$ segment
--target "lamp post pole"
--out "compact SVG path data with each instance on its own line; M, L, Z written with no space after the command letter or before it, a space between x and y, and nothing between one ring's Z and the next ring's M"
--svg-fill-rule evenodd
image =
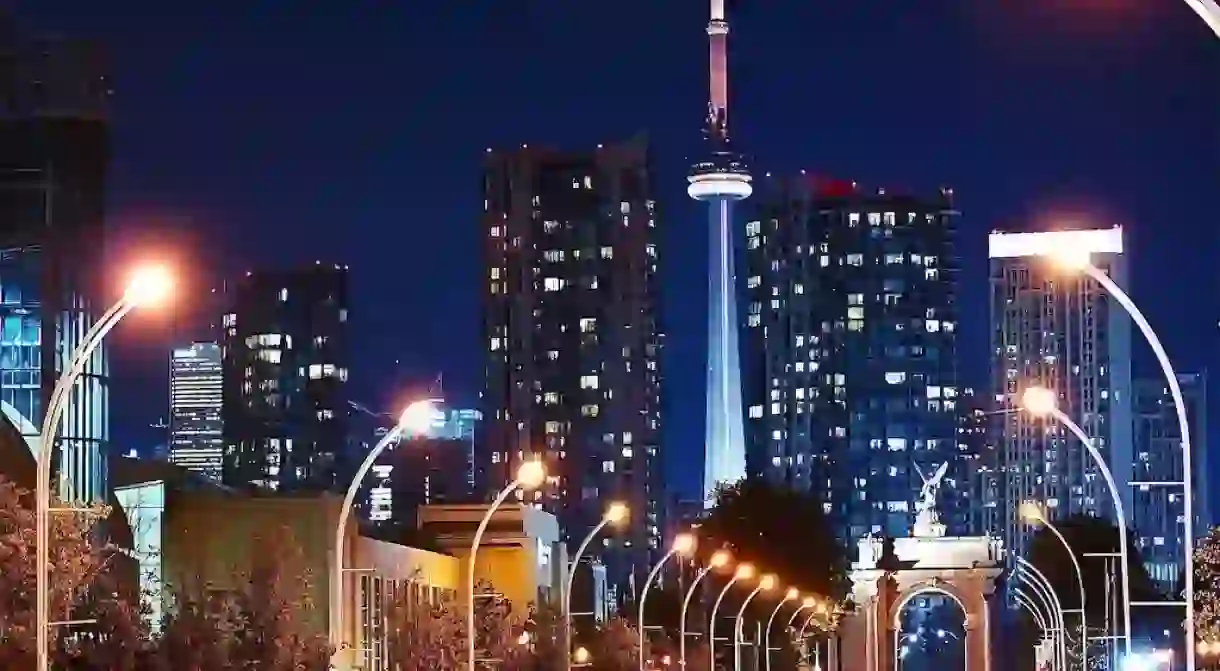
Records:
M1182 450L1183 524L1182 541L1185 581L1184 585L1186 654L1187 669L1194 670L1196 653L1194 610L1194 540L1194 498L1191 433L1184 399L1177 374L1158 336L1131 297L1103 271L1088 261L1087 257L1080 266L1083 273L1095 281L1118 302L1136 325L1153 351L1164 376L1174 402ZM1206 22L1220 38L1220 8L1214 0L1185 0ZM1130 601L1126 575L1126 562L1124 545L1124 598L1127 602L1126 623L1130 627ZM1125 640L1125 654L1131 656L1129 628Z
M1061 634L1058 650L1062 666L1067 669L1067 658L1066 654L1067 634L1065 613L1061 602L1046 576L1031 563L1017 555L1018 575L1025 578L1026 582L1033 588L1034 593L1041 597L1057 623Z
M467 650L469 671L476 671L475 644L475 577L477 552L483 535L495 512L513 492L519 489L531 489L541 485L545 478L545 470L541 462L528 461L519 466L515 479L501 490L486 511L477 528L473 538L467 568L467 585L468 598L467 619Z
M1082 570L1078 559L1071 546L1056 525L1042 511L1035 503L1026 511L1030 513L1030 520L1041 523L1055 536L1065 549L1072 563L1077 578L1081 632L1080 651L1083 669L1088 669L1087 658L1088 643L1087 638L1087 623L1085 611L1085 590Z
M567 669L572 669L572 628L571 593L575 575L580 559L594 538L608 525L624 518L626 514L626 507L621 504L612 504L598 524L593 527L583 540L570 560L563 587L563 601L565 665Z
M734 671L741 671L742 665L742 653L741 648L744 636L743 627L743 620L745 612L750 602L761 592L768 589L774 585L774 578L770 576L765 576L742 602L734 620L733 640L734 648Z
M431 411L436 400L414 402L402 413L396 425L381 438L368 453L350 482L338 514L333 547L334 557L330 593L331 646L334 650L335 662L340 662L340 655L347 645L343 640L346 634L345 619L345 538L348 521L362 482L367 473L382 453L409 431L420 433L426 429L426 422L431 420Z
M709 664L709 670L715 670L715 638L716 618L721 604L733 585L740 580L749 579L753 574L753 568L748 564L743 564L736 570L734 574L722 589L714 603L709 619L708 630Z
M639 630L638 650L639 654L639 671L645 671L646 655L646 643L645 608L647 597L652 585L663 567L675 554L687 553L693 550L695 543L694 536L690 534L679 534L674 540L670 549L656 564L651 570L642 587L639 601L637 625Z
M35 495L36 503L36 671L49 671L50 610L49 579L50 560L49 555L50 476L55 444L64 409L75 383L83 373L94 353L108 333L128 314L138 306L156 301L163 297L172 282L163 268L148 268L137 274L121 298L94 323L76 347L56 384L48 401L39 434Z
M799 598L799 592L794 588L787 590L783 599L779 601L768 619L765 627L763 636L764 660L765 670L770 671L771 661L770 635L775 620L779 612L785 604ZM795 612L799 612L804 606L798 606Z
M729 555L722 551L713 554L708 564L698 572L687 591L682 602L679 615L680 622L679 627L679 661L680 671L684 671L686 664L686 640L687 636L686 627L686 617L689 605L698 586L701 582L713 569L721 567L728 563Z
M1122 590L1124 630L1122 636L1125 658L1131 657L1131 606L1129 568L1127 519L1120 491L1106 462L1093 441L1079 425L1058 408L1054 392L1040 387L1033 387L1025 390L1022 399L1023 405L1031 414L1052 417L1061 424L1081 442L1099 470L1109 490L1115 510L1119 535L1119 549ZM1188 605L1188 613L1192 611Z

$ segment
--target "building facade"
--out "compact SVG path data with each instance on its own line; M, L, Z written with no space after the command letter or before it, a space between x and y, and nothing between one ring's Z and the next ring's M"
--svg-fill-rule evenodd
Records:
M251 273L226 288L230 307L222 319L223 371L223 446L222 481L233 487L262 487L279 491L335 488L337 474L343 472L347 437L348 325L347 267L320 265L292 271Z
M101 266L104 243L104 196L109 150L108 100L110 92L103 59L97 48L74 41L26 38L0 16L0 58L5 75L0 80L0 362L0 408L36 450L43 410L59 375L95 319L118 292L108 292ZM78 386L67 403L56 452L62 497L92 502L107 501L106 458L109 409L106 354L104 345L88 363Z
M222 414L223 396L222 354L220 346L213 342L198 342L182 347L172 349L170 372L170 436L169 457L171 462L188 470L216 479L221 479L224 447Z
M1132 469L1131 370L1130 321L1123 309L1108 298L1104 289L1087 277L1056 267L1047 256L1062 248L1090 252L1092 263L1106 272L1122 287L1128 282L1122 228L1026 233L994 233L989 236L991 333L991 393L995 403L990 429L996 441L1003 484L993 504L1004 513L994 534L1002 536L1010 553L1025 555L1032 530L1018 518L1021 501L1042 501L1054 520L1076 514L1113 518L1113 508L1105 482L1085 449L1053 419L1035 417L1021 410L1021 393L1030 386L1043 386L1057 393L1059 407L1093 438L1126 498L1126 509L1131 510L1129 483Z
M485 430L476 460L476 486L480 493L493 494L511 480L522 459L543 458L549 474L545 486L520 498L557 515L568 544L578 542L599 519L609 501L620 500L630 506L632 521L626 533L607 537L602 549L612 584L623 586L629 574L645 572L659 546L663 509L660 474L660 355L663 339L658 318L657 246L660 237L651 181L649 152L645 141L637 140L584 153L563 153L531 148L487 154L484 179L483 252L484 288L483 329L486 352L486 381L482 399Z
M1185 518L1183 493L1181 487L1152 484L1182 482L1184 474L1179 423L1173 399L1163 377L1135 380L1132 406L1134 450L1131 524L1135 532L1135 542L1139 548L1149 575L1163 592L1176 595L1184 569L1182 523ZM1208 476L1206 375L1201 373L1178 374L1178 379L1185 401L1191 441L1194 496L1194 529L1198 537L1205 536L1213 523Z
M939 511L952 536L969 530L968 486L971 464L959 450L960 387L958 383L955 218L949 190L927 199L865 192L854 185L801 178L764 181L756 195L760 202L756 220L746 222L746 332L747 465L750 473L819 495L847 545L868 534L902 537L910 534L923 477L931 477L942 464L950 465L942 482Z

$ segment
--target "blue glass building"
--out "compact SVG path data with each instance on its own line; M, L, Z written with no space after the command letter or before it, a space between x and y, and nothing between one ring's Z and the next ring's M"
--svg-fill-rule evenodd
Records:
M4 71L13 76L0 80L0 408L36 451L43 410L59 374L108 298L101 269L104 234L104 189L108 150L108 128L105 112L109 91L97 50L85 44L61 40L26 39L8 25L0 25L0 62L14 66ZM107 501L106 447L108 436L108 394L105 350L101 347L90 362L67 407L60 430L57 457L63 496L94 503Z

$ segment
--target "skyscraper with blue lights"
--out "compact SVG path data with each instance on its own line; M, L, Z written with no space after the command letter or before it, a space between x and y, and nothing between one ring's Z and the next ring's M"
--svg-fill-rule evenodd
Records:
M108 147L107 103L109 88L97 48L76 41L26 38L0 18L0 61L7 76L0 78L0 409L36 452L43 410L60 372L98 314L107 295L101 267L104 238L104 197ZM62 495L80 502L107 501L108 380L105 347L90 360L65 410L56 457Z
M706 158L693 166L688 177L688 196L708 204L710 243L708 358L706 400L704 497L706 506L710 506L717 486L731 484L745 476L745 450L741 389L732 228L733 204L752 195L751 177L742 157L731 148L728 135L727 68L727 40L729 28L724 9L724 0L711 0L711 17L707 27L710 58L710 94L705 132L709 150Z

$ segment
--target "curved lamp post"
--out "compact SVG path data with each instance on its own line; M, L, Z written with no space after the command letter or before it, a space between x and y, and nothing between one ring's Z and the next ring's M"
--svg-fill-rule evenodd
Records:
M1089 254L1085 252L1063 251L1052 256L1063 267L1079 271L1099 284L1124 310L1136 325L1153 351L1164 376L1174 402L1182 450L1183 524L1182 539L1184 576L1194 576L1194 497L1191 436L1186 407L1177 374L1159 338L1142 312L1127 293L1103 271L1091 263ZM1187 578L1183 594L1185 606L1185 630L1187 669L1195 669L1195 655L1194 582ZM1220 38L1220 8L1214 0L1186 0L1187 4L1199 14ZM1125 657L1131 657L1129 626L1130 622L1130 602L1127 583L1124 578L1124 596L1127 601L1125 644ZM1124 557L1124 576L1126 569L1126 561Z
M1023 578L1031 587L1035 595L1039 596L1047 607L1057 625L1060 632L1060 640L1058 648L1062 666L1066 669L1067 665L1066 647L1067 641L1067 633L1064 609L1060 600L1044 573L1022 557L1016 556L1018 577Z
M467 611L467 650L469 671L476 671L475 644L475 596L474 589L475 583L476 555L483 535L494 513L515 490L522 489L528 490L537 488L545 481L546 473L544 465L539 461L532 460L523 462L518 468L515 479L501 490L486 511L475 532L468 560L467 575L468 606Z
M785 593L784 597L777 604L767 621L763 634L764 662L766 671L770 671L771 661L770 635L775 620L779 612L786 603L800 599L800 592L795 588L789 588ZM793 618L804 607L799 605L793 614ZM808 603L812 604L812 599L810 598Z
M1217 37L1220 37L1220 6L1213 0L1185 0L1187 5L1204 21Z
M689 533L682 533L675 537L670 549L657 563L650 572L641 589L637 623L639 631L639 671L645 671L646 648L645 605L650 588L665 564L676 554L689 555L695 549L696 539L694 535Z
M1020 510L1021 517L1031 524L1045 526L1058 540L1062 544L1071 560L1077 578L1079 593L1080 622L1081 630L1080 652L1082 663L1082 668L1088 669L1087 658L1087 627L1085 611L1085 592L1082 568L1072 548L1060 531L1051 521L1039 505L1033 502L1026 502L1021 505Z
M755 573L753 566L749 564L740 564L730 579L726 583L719 594L710 613L708 628L709 669L715 669L715 636L716 618L720 606L732 586L739 581L751 579Z
M379 456L389 447L397 443L404 434L423 434L429 427L437 398L413 402L401 414L396 425L381 438L368 453L350 483L339 511L333 547L334 555L330 592L331 645L337 658L347 645L343 640L345 636L345 560L344 543L348 521L363 480Z
M686 616L690 603L699 584L711 571L727 565L730 560L730 555L725 551L718 551L712 554L707 565L698 572L687 591L682 602L679 615L680 622L679 629L680 638L679 643L679 665L682 670L686 665Z
M1037 625L1042 631L1041 641L1044 643L1050 642L1053 650L1055 644L1053 638L1053 629L1049 627L1047 621L1038 606L1019 588L1015 588L1013 592L1014 597L1018 603L1024 607L1031 615ZM1052 667L1058 669L1058 664L1054 655L1052 655Z
M599 533L609 524L618 524L627 518L629 511L625 504L616 502L608 506L599 523L593 527L583 540L570 560L563 588L563 612L565 628L565 651L571 651L572 635L571 592L577 567L580 559L594 538ZM572 657L569 653L566 657L569 669L572 665Z
M734 671L741 671L742 663L741 647L744 637L742 620L749 604L761 591L768 591L775 587L776 581L774 576L769 574L761 577L760 581L753 591L743 600L734 619L733 641L734 645Z
M1080 426L1058 408L1055 393L1042 387L1030 387L1022 394L1022 407L1035 416L1052 417L1070 431L1084 446L1100 471L1108 487L1116 513L1119 536L1124 628L1122 636L1125 658L1131 656L1131 606L1129 568L1127 519L1119 489L1104 458L1097 449L1093 441ZM1193 647L1188 646L1189 650L1193 651Z
M50 478L54 449L65 406L75 383L83 373L90 359L105 337L126 315L139 306L155 304L164 300L172 289L173 280L167 268L160 266L150 266L139 270L132 277L122 297L96 321L73 351L51 394L44 415L39 435L35 496L36 501L36 623L37 671L47 671L49 667L49 550Z

